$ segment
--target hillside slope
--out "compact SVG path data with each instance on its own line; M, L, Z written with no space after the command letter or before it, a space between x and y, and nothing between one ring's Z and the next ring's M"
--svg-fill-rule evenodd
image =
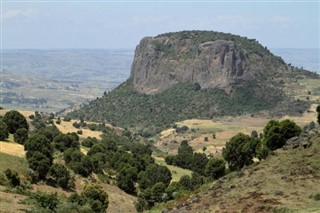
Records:
M320 129L313 131L303 137L300 144L313 144L307 148L302 147L294 149L290 148L277 150L265 160L255 165L245 168L238 172L231 173L199 191L167 204L166 207L166 212L278 212L290 212L295 209L298 212L320 212L320 203L319 199L320 193Z
M130 125L143 128L148 127L155 131L156 127L165 127L176 121L193 118L210 118L223 115L238 115L265 111L277 114L298 114L306 110L310 105L308 101L294 99L294 91L291 87L300 79L311 78L319 79L318 75L286 65L282 59L274 55L255 40L230 34L204 31L184 31L175 33L168 33L151 38L147 37L141 40L136 49L130 78L110 93L98 98L79 110L69 113L73 118L83 117L88 120L113 122L122 127L130 127ZM289 96L287 90L290 86L290 94Z

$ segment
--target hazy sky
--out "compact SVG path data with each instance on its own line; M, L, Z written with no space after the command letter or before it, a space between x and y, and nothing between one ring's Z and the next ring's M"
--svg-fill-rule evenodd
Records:
M270 48L319 48L319 1L284 1L278 2L273 0L269 1L164 1L81 1L29 1L1 0L2 47L5 49L10 48L26 49L31 48L35 49L56 48L129 48L133 50L143 36L154 36L161 33L185 30L210 30L226 32L257 39L260 43Z

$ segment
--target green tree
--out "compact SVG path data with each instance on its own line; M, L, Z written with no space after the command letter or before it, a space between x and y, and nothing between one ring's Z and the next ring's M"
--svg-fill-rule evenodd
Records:
M199 174L204 175L205 172L204 171L206 166L208 162L208 157L207 159L206 154L202 153L195 153L193 154L192 163L192 171L194 171Z
M53 151L53 147L49 139L43 135L41 134L36 134L32 136L25 142L24 147L24 148L27 152L26 153L27 160L28 159L32 157L34 152L39 152L41 153L52 162L53 156L52 158Z
M271 120L268 122L263 131L264 133L263 141L270 150L274 150L283 147L285 144L286 140L292 137L297 136L302 132L302 129L292 121L287 119L280 122L279 121Z
M150 164L146 169L146 171L140 172L139 176L138 177L138 181L140 188L145 189L154 185L159 182L161 182L165 184L165 186L168 186L171 180L172 176L170 171L166 166L162 166L155 164Z
M9 111L4 115L3 120L6 124L8 128L9 133L13 134L15 133L17 129L22 128L29 129L29 126L26 119L22 114L15 110L10 110L12 111Z
M0 121L0 140L4 140L8 138L9 134L6 123L4 123L1 119Z
M23 128L19 128L14 134L14 141L20 144L24 144L28 139L28 130Z
M155 184L151 189L152 197L155 201L160 202L162 201L162 197L165 191L166 187L164 184L165 183L159 182Z
M46 156L41 153L37 151L35 152L34 152L32 156L28 159L29 167L36 172L39 179L44 180L50 168L52 163Z
M189 147L188 141L184 140L183 140L180 145L179 149L178 150L178 154L176 157L176 165L180 167L188 169L192 169L193 150L193 149L190 145Z
M12 187L15 187L20 185L20 179L17 172L10 170L11 169L6 169L4 172L5 175L9 182Z
M101 186L93 184L89 184L85 186L84 190L81 195L82 196L86 199L89 204L94 212L105 212L108 207L109 202L108 198L108 194L103 190Z
M242 133L238 133L238 134L231 138L226 144L225 148L223 148L222 153L223 157L228 163L229 169L234 170L241 169L243 166L252 164L254 160L252 160L255 155L255 150L257 145L257 141L253 138L249 136Z
M190 176L186 175L184 175L180 178L179 183L183 188L187 190L191 190L192 189L191 180Z
M137 180L137 173L136 169L128 165L126 166L124 166L117 175L117 179L116 177L118 187L130 194L134 194L135 192L135 190L134 181Z
M205 168L205 172L206 176L215 179L217 179L221 177L225 174L225 161L222 159L217 159L211 158L208 162Z
M56 164L56 163L52 165L49 171L49 175L52 179L54 182L54 183L63 188L68 188L69 184L71 180L70 173L67 168L64 165L60 164Z
M79 149L80 147L79 138L70 133L66 134L60 133L60 134L56 136L53 140L53 141L55 148L62 152L69 148Z

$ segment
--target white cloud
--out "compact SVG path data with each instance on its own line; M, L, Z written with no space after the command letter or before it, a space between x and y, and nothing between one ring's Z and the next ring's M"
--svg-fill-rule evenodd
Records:
M3 21L15 18L33 18L38 16L38 10L31 8L24 10L10 10L3 13L1 17L1 21Z

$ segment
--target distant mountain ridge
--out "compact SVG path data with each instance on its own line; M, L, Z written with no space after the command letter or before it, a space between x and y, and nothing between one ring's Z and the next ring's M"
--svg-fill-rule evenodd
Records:
M211 118L215 116L263 112L272 113L276 115L285 114L298 114L304 111L310 106L309 102L302 100L296 100L288 95L285 88L295 80L306 78L319 78L319 76L310 72L287 65L280 57L274 55L255 40L235 35L209 31L184 31L173 33L168 33L153 37L143 38L136 49L129 79L112 92L69 114L74 117L82 117L88 120L93 120L109 122L113 122L123 127L138 127L155 129L169 125L177 121L192 118Z

